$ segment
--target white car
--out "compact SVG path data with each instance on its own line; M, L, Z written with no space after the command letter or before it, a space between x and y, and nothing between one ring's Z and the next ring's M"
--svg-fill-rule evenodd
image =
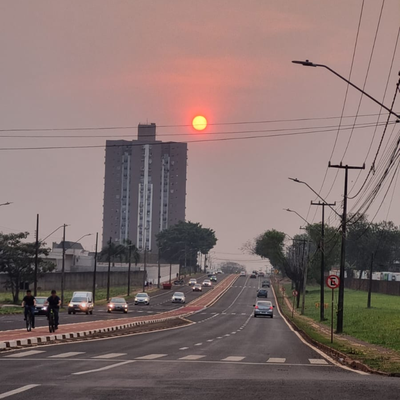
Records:
M172 303L185 303L185 296L183 292L175 292L172 297Z
M195 286L193 285L197 284L197 280L195 278L191 278L189 281L189 286Z
M241 277L245 277L246 276L246 272L245 271L241 271L240 274Z
M135 301L135 305L141 304L150 305L150 296L146 293L139 293L135 296L134 303Z
M211 287L212 285L211 281L209 279L205 279L202 284L202 286L207 287Z

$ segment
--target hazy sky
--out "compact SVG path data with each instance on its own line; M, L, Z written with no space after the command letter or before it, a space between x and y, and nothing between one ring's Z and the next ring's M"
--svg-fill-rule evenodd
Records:
M37 212L41 217L41 238L65 222L69 225L66 239L75 240L84 234L102 231L104 148L96 148L10 151L3 148L62 146L103 145L108 138L136 138L136 127L139 122L156 122L159 139L183 141L278 134L282 137L196 143L188 144L187 219L215 229L218 239L214 259L251 260L250 255L237 256L243 243L268 229L275 228L293 235L299 232L301 219L282 210L288 206L314 222L319 221L321 211L309 210L309 203L314 197L306 187L289 181L288 176L306 180L316 191L320 189L335 141L339 119L315 119L341 115L347 85L323 68L307 68L292 64L290 60L305 59L326 64L343 75L349 76L362 0L313 1L223 0L36 1L0 0L0 136L11 136L0 140L0 203L11 200L13 205L0 207L0 228L5 232L34 231ZM367 92L382 101L400 22L400 4L398 0L386 0L365 87ZM383 129L379 126L375 133L373 128L355 129L345 155L351 130L340 131L332 159L332 163L366 164L369 169ZM366 0L364 6L351 80L358 86L364 85L382 2ZM400 184L396 186L388 215L395 179L375 220L390 219L400 225ZM133 127L116 130L8 132L18 128L116 127ZM397 50L384 103L390 107L400 66L400 49ZM189 125L195 114L204 114L211 124L202 135L195 134L191 127L165 127L169 125ZM344 115L356 116L360 97L355 90L349 89ZM327 200L340 202L343 190L343 174L341 170ZM364 98L358 115L379 114L379 106ZM334 181L336 170L329 170L322 192L326 196ZM367 174L350 173L354 194ZM374 124L377 120L377 115L357 118L356 124ZM368 213L374 215L385 194L384 189ZM94 236L84 239L83 243L89 250L94 248ZM312 134L283 137L288 132L306 132L312 126ZM341 124L348 126L356 121L347 117ZM284 120L278 124L259 121ZM52 239L61 240L60 230ZM306 121L287 121L291 119L310 119Z

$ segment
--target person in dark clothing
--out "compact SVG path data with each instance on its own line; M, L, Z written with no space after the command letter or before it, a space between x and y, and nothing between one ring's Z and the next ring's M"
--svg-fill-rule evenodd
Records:
M48 319L49 317L50 310L53 310L55 319L55 329L58 329L59 319L59 308L61 304L61 300L57 295L56 291L52 289L51 294L51 296L47 298L45 305L48 305L47 314Z
M35 317L34 310L35 312L36 301L34 296L32 296L31 290L27 290L26 295L23 299L22 303L22 307L24 307L24 320L28 319L27 318L28 313L30 312L32 317L32 329L36 328L35 327Z

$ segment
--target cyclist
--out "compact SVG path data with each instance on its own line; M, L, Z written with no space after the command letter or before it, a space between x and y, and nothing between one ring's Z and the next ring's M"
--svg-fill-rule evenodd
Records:
M54 314L55 322L55 329L58 329L59 319L59 308L61 304L61 300L57 295L56 290L52 290L51 292L51 296L46 299L45 305L48 305L47 314L47 318L49 318L50 312L50 310L53 310Z
M34 310L35 312L36 301L34 296L32 296L31 290L28 289L26 292L26 296L23 299L22 303L22 307L24 307L24 320L26 320L28 316L28 313L31 313L32 327L33 330L35 327L35 317Z

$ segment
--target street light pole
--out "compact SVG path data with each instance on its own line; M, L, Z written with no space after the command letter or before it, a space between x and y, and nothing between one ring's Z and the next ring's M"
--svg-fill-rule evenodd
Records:
M96 236L95 250L94 263L93 282L93 287L92 291L93 297L93 302L95 302L96 281L97 266L98 248L98 233L97 231Z
M34 279L34 296L37 296L37 290L38 270L38 263L39 243L39 214L37 214L36 231L35 251L35 260Z
M62 252L62 261L61 280L61 305L63 308L64 300L64 281L65 275L64 277L65 271L65 238L66 224L64 224L63 227L63 233Z
M132 244L131 244L127 247L129 247L128 252L128 280L127 295L129 298L130 294L130 290L131 272L131 250Z
M325 281L324 277L325 269L325 208L328 204L324 202L321 203L320 200L318 203L311 201L311 205L322 206L322 210L321 233L321 240L320 245L321 257L320 280L320 321L325 321L324 312L324 297ZM331 206L335 206L337 202L333 202L335 203L330 204Z
M397 118L400 119L400 115L394 112L376 99L357 86L326 65L322 64L317 64L313 63L308 60L304 60L306 61L292 61L292 63L312 67L320 67L324 68L328 70L338 77L363 94L383 108L387 111L392 115L393 115ZM397 84L397 89L399 88L400 82L400 78Z

